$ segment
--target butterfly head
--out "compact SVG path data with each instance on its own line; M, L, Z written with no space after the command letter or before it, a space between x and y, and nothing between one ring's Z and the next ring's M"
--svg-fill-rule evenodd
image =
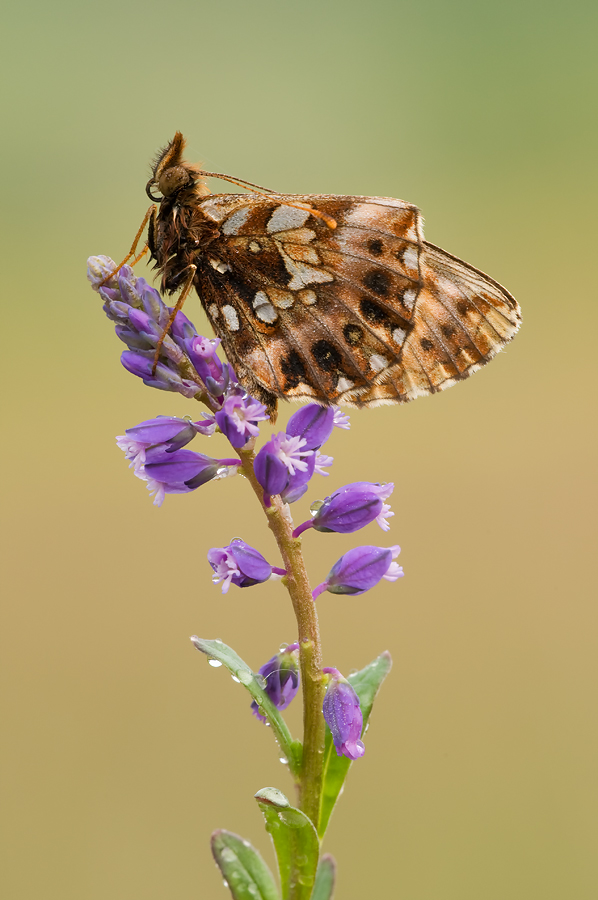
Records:
M185 193L192 195L204 195L209 192L201 180L201 170L196 166L191 165L183 159L183 152L185 145L185 140L181 132L177 131L172 141L159 152L152 166L152 176L146 186L146 193L151 200L158 203L167 198L172 199ZM161 197L156 196L151 192L154 187L161 193Z

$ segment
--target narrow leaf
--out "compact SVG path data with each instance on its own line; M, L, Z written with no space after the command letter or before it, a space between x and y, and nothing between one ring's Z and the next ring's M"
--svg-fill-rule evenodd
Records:
M325 854L320 860L318 867L313 891L311 900L332 900L336 877L336 863L333 856L329 854Z
M291 806L286 796L274 788L265 788L257 792L255 797L265 818L266 828L273 841L278 860L283 900L287 900L292 893L294 900L311 900L319 854L319 840L315 829L310 819L301 811Z
M301 760L302 746L299 741L294 741L284 720L260 684L260 676L252 671L250 667L238 656L234 650L219 640L205 640L192 635L191 640L195 647L209 657L224 665L233 676L247 689L251 696L258 704L270 725L281 750L289 765L289 770L296 779L299 775Z
M351 764L351 760L343 756L337 755L330 730L326 725L326 741L325 745L323 786L321 798L319 826L318 832L321 839L324 835L332 812ZM365 731L374 701L378 691L384 679L390 670L392 663L390 654L386 651L358 672L348 676L348 680L351 684L359 697L363 718L363 725L362 736Z
M260 854L246 841L236 834L223 830L217 830L212 835L211 841L212 853L234 900L281 900L272 874Z

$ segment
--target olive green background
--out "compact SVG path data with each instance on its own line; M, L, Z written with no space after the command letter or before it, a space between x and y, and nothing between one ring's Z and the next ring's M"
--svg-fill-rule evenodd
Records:
M354 765L324 845L341 866L336 900L593 900L597 895L597 599L592 587L596 498L590 459L595 444L596 236L595 5L589 2L314 2L70 2L24 3L5 12L2 55L3 451L3 772L2 896L10 900L216 900L227 896L209 854L209 832L224 826L250 839L273 861L253 794L266 785L292 789L268 731L249 714L248 698L223 670L211 670L187 637L221 637L256 668L296 635L287 595L274 583L223 596L211 583L205 552L239 534L276 560L274 544L242 479L207 485L192 495L169 497L158 511L115 447L113 436L154 414L194 414L192 401L150 390L119 367L120 345L84 277L89 254L124 255L147 207L148 160L180 128L189 140L189 158L279 190L397 196L421 206L429 239L491 274L519 297L525 318L521 334L486 370L443 394L402 407L357 412L350 433L336 432L328 448L337 459L328 480L314 479L310 500L353 480L395 481L393 528L387 537L373 525L357 536L306 534L305 552L316 583L345 550L359 543L401 543L406 578L354 599L325 595L318 601L327 663L348 673L388 648L396 663L375 707L365 758ZM196 297L185 309L200 328L207 328ZM225 455L225 441L217 436L197 449ZM294 507L299 521L307 516L308 499ZM290 721L299 733L301 710L291 708Z

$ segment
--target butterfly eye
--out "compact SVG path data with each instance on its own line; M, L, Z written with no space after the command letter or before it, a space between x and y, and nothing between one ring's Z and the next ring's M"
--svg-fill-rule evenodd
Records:
M171 195L181 188L190 184L193 180L186 169L181 166L176 166L166 169L160 176L157 183L158 188L166 198Z

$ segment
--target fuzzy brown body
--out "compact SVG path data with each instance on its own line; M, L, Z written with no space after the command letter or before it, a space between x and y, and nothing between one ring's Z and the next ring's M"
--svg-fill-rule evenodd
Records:
M520 324L519 308L513 297L493 279L424 240L421 214L415 206L396 199L333 195L209 194L198 169L182 160L183 139L180 132L158 157L148 189L156 184L164 196L150 223L148 245L162 277L162 290L169 294L180 288L195 265L194 283L203 306L242 384L274 410L278 398L364 406L401 402L441 390L470 375L490 359L512 338Z

